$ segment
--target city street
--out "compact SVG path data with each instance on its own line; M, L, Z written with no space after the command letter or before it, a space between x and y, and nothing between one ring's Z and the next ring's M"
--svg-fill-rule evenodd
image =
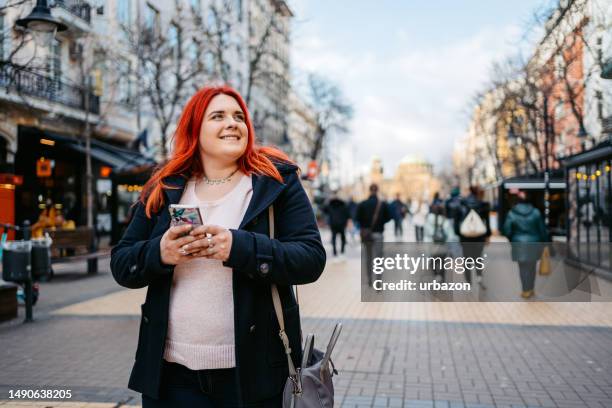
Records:
M326 271L318 282L299 289L304 332L315 332L318 347L324 347L334 323L340 320L345 326L333 358L339 373L335 381L337 407L592 407L603 408L612 406L612 317L608 303L360 303L359 248L354 243L349 245L346 260L328 260ZM42 283L40 304L35 307L35 323L22 325L23 307L19 318L0 325L0 405L27 407L116 407L140 406L140 396L126 388L137 340L140 305L144 298L145 290L126 290L114 284L106 259L98 276L88 276L78 268L59 270L53 282ZM72 399L28 401L9 400L9 391L18 389L45 390L71 390ZM322 232L328 250L329 232Z

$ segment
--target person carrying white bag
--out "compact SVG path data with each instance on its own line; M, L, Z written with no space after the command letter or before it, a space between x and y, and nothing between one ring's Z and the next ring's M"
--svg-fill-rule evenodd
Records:
M485 245L491 233L489 219L490 206L488 202L482 200L483 191L477 186L470 186L470 194L462 201L462 212L463 218L458 225L458 231L456 231L460 238L464 257L476 258L482 256ZM482 289L486 289L482 279L482 271L476 268L476 280ZM466 269L465 274L465 278L468 283L472 283L472 269Z

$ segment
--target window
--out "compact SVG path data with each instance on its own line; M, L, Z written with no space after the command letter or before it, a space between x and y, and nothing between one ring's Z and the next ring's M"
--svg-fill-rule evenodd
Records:
M128 26L131 22L131 0L116 0L116 10L117 20L121 26Z
M156 30L159 26L159 11L155 7L148 3L147 2L145 9L144 17L144 21L145 27L152 30Z
M603 95L602 91L598 90L595 93L595 97L597 101L597 114L599 121L603 120L604 115L603 110L603 105L602 101L603 99Z
M192 9L195 13L200 13L201 11L201 4L200 0L189 0L190 5Z
M118 59L118 68L117 72L119 76L117 84L117 98L119 102L124 103L131 103L131 65L129 61L125 59Z
M209 29L215 29L217 24L217 21L216 14L215 10L211 7L209 10L207 18L207 25Z
M215 58L213 53L209 51L210 52L206 52L204 60L206 72L211 74L215 72Z
M243 19L242 0L235 0L235 6L237 14L238 20L240 22L244 21L243 20Z
M200 58L200 46L196 39L192 38L191 42L189 44L187 52L188 52L188 57L190 62L198 63Z
M4 60L5 56L5 45L4 24L4 15L0 13L0 59Z
M554 118L557 120L564 117L565 115L565 109L564 102L563 100L559 100L556 105L555 107L554 114Z
M562 55L559 54L554 57L554 65L555 75L556 79L560 79L564 77L564 73L565 67L564 68L565 63L564 59Z
M169 25L168 34L168 42L173 51L173 57L178 60L180 52L180 30L176 24L173 23Z
M61 43L58 39L54 39L52 44L51 49L47 57L46 65L46 69L49 74L55 81L59 81L61 77L61 61L62 63L61 54Z

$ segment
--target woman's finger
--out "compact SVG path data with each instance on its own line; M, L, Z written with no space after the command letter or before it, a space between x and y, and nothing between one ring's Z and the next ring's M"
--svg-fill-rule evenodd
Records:
M190 243L188 243L180 247L182 249L188 253L193 253L216 245L214 238L212 237L204 237L200 239L197 239Z
M227 229L223 227L218 225L214 225L210 224L212 225L206 225L200 226L191 231L190 235L200 235L207 234L216 235L226 230Z

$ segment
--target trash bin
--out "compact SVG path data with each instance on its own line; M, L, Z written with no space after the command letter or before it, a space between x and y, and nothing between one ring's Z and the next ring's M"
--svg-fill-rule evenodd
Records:
M51 257L50 252L51 242L50 238L32 239L32 244L31 267L33 280L40 280L49 277L51 268Z
M23 282L29 280L31 276L31 253L32 245L31 241L8 241L3 244L3 249L2 264L3 268L2 279L11 282Z

